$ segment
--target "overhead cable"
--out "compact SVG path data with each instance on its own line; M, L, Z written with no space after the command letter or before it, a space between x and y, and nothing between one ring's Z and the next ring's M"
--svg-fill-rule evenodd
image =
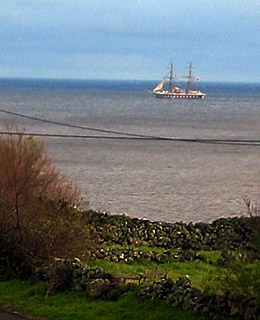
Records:
M86 130L96 132L106 133L113 134L130 136L135 137L150 138L154 138L156 139L157 137L152 136L125 132L113 131L114 130L101 129L90 127L77 125L50 120L31 116L22 114L21 113L13 112L4 109L0 109L0 112L20 117L24 118L38 121L42 122L49 123L61 126ZM158 137L161 139L163 139L163 137Z
M24 118L47 123L73 128L76 128L96 132L114 134L121 136L108 136L86 135L64 134L56 134L36 133L14 132L0 131L0 134L5 135L22 135L43 137L58 138L70 138L93 139L99 139L122 140L153 140L162 141L185 142L196 143L217 144L240 145L260 146L260 140L240 139L220 139L198 138L181 138L165 137L149 135L145 135L125 132L102 129L77 125L55 121L26 115L19 113L13 112L0 108L0 112Z
M157 137L153 138L139 137L112 136L107 136L85 135L61 134L56 134L36 133L16 132L0 131L0 135L5 135L28 136L44 137L57 138L71 138L88 139L92 139L125 140L138 140L155 141L153 140L160 141L183 142L189 143L193 143L216 144L238 145L249 146L260 146L260 140L250 140L216 139L205 139L197 138L193 139L185 138L171 138L163 137L161 138Z

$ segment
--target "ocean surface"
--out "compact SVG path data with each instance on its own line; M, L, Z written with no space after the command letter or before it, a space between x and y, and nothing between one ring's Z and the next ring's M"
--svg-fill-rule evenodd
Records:
M254 144L206 143L183 141L120 139L57 137L40 137L46 144L48 152L61 172L65 174L77 184L92 208L113 213L125 213L133 217L146 218L151 220L178 221L211 221L221 216L246 215L246 209L243 199L246 196L259 201L260 181L260 147ZM27 133L114 137L126 137L125 135L80 129L20 117L2 112L3 110L48 120L91 128L135 134L186 139L255 140L260 140L260 84L210 83L200 83L200 89L208 95L202 100L179 100L157 99L149 92L157 83L153 81L109 81L0 79L0 120L1 126L5 120L12 121L20 127L25 127Z

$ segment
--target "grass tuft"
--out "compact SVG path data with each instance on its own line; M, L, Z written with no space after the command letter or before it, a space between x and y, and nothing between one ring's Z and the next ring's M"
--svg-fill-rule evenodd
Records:
M172 320L176 319L181 320L207 320L208 318L189 312L177 310L173 310L171 305L163 301L138 300L134 292L125 295L115 302L103 301L90 301L85 293L71 292L61 293L57 293L50 297L46 298L41 284L34 284L28 281L24 282L16 280L0 283L0 304L5 305L11 305L17 309L25 311L37 316L43 317L47 319L55 319L70 320L74 319L81 320L118 320L122 319L129 320L136 320L143 316L148 320Z

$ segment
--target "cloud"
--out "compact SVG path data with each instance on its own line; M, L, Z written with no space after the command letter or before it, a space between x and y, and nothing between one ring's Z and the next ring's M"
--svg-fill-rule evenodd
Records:
M177 65L183 65L191 59L197 60L202 69L213 78L216 74L214 67L216 61L223 61L224 65L229 61L229 66L244 63L243 70L252 76L252 71L250 65L257 62L259 41L256 36L260 29L260 1L252 0L248 3L244 1L222 0L215 1L209 0L138 0L129 0L125 2L117 0L110 1L68 0L2 0L0 16L0 43L3 54L0 62L10 73L12 60L17 62L16 70L26 68L32 74L32 68L28 65L30 56L41 64L42 73L46 74L53 69L64 70L61 74L74 74L70 71L74 64L75 75L82 75L76 67L77 63L84 63L84 56L86 60L85 67L92 75L93 61L103 72L99 77L110 77L111 70L115 70L115 76L121 77L123 68L118 68L125 63L134 77L141 77L143 69L143 77L149 76L146 71L149 64L151 71L151 77L157 77L157 73L173 58ZM87 61L89 56L95 57L89 67ZM106 68L102 68L104 59L107 61ZM12 73L16 75L15 66Z

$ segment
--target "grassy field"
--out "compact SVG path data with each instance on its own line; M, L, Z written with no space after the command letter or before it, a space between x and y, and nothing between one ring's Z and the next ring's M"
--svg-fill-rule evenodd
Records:
M138 260L131 262L113 262L102 260L90 261L89 264L92 267L98 267L103 269L108 272L118 274L132 275L136 275L141 274L146 272L151 273L157 270L164 272L166 271L168 276L173 280L177 280L180 276L187 275L191 278L192 283L195 288L203 289L207 286L212 286L212 290L217 288L215 281L208 281L214 278L214 274L218 268L215 262L219 257L221 252L217 251L205 252L199 252L201 260L196 261L174 262L170 262L162 264L145 260Z
M29 281L16 280L4 281L0 282L0 304L12 307L46 319L60 319L64 320L68 319L103 320L118 320L122 319L131 320L139 319L145 315L146 320L169 320L173 319L184 320L207 320L208 318L197 314L179 310L173 310L172 306L164 301L139 300L134 292L123 295L119 300L114 302L108 301L90 300L85 292L59 292L49 297L45 297L46 283L33 283ZM156 268L162 271L166 269L169 276L175 279L182 275L190 275L193 285L202 288L206 280L217 268L214 263L220 254L219 252L201 252L202 261L178 262L163 264L152 263L144 260L129 263L115 262L108 262L101 260L91 262L91 266L98 266L109 272L114 273L133 275L147 271L152 273Z
M29 312L31 314L49 319L55 319L70 320L74 319L83 320L118 320L122 319L131 320L140 319L143 315L148 320L171 320L175 319L182 320L206 320L209 319L193 313L177 310L173 310L171 306L165 302L161 301L144 301L138 300L133 292L122 297L117 302L99 301L93 301L89 300L85 293L70 292L64 293L57 293L49 298L44 296L45 287L41 284L34 284L28 281L24 282L15 280L0 283L0 305L10 305L18 310Z

